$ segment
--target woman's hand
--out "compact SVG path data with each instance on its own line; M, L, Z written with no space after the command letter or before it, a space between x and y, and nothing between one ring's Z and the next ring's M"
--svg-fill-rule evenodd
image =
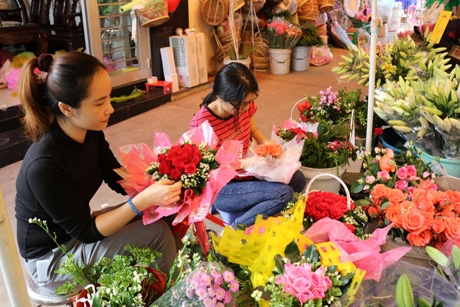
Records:
M180 200L180 197L182 185L181 181L176 183L172 180L164 180L157 182L146 189L133 198L133 203L139 211L143 211L148 208L152 206L159 206L161 207L168 206Z
M252 157L241 159L240 158L240 162L241 164L240 169L245 169L255 161L256 157L257 156L252 156Z

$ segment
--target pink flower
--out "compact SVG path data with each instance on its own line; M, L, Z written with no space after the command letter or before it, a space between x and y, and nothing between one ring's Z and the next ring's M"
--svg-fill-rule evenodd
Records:
M413 181L421 179L420 178L416 176L411 176L410 175L409 180Z
M189 288L187 288L186 293L187 297L190 299L192 299L194 295L194 293L193 289Z
M434 184L431 189L435 190L439 189L438 188L436 184Z
M231 293L227 291L225 295L224 302L226 304L230 303L232 298Z
M203 273L201 277L203 281L206 286L210 286L211 284L211 277L208 275Z
M411 196L412 194L415 189L415 187L409 187L407 190L408 195Z
M211 298L208 298L204 300L204 303L205 307L210 307L214 304L213 303Z
M289 285L290 283L286 277L287 276L282 275L278 275L276 282L277 285L281 284L285 285Z
M214 280L215 284L219 286L222 285L223 281L222 276L218 276L220 277L215 277Z
M314 299L314 296L312 292L313 291L307 290L301 293L296 296L299 300L301 304L303 304L310 300Z
M422 177L425 178L431 175L430 174L430 173L426 171L422 173Z
M377 176L382 178L383 181L387 181L391 179L391 178L388 172L386 171L381 171L377 173Z
M375 177L373 176L366 176L366 182L367 184L371 184L375 182Z
M325 295L323 291L319 289L313 289L312 294L315 299L320 299L324 298Z
M203 287L198 289L197 288L196 292L198 295L200 299L201 300L205 299L207 296L207 289Z
M213 287L209 287L208 289L208 293L211 297L215 297L216 293Z
M296 278L292 284L292 287L298 292L302 292L309 289L311 287L311 283L305 278Z
M332 285L332 280L331 282L330 278L326 277L324 277L322 281L323 281L323 285L324 287L325 285L326 289L330 289Z
M395 187L395 188L400 190L405 191L407 187L407 182L403 180L400 180L396 182Z
M287 286L282 288L284 289L282 290L289 292L291 295L296 296L297 292L295 290L292 286Z
M216 290L216 297L218 300L222 300L225 296L226 292L223 288L219 287L218 287L214 290Z
M210 272L212 273L210 274L214 277L212 278L216 278L220 276L220 273L215 270L214 270Z
M322 282L322 277L318 276L320 275L313 274L309 276L311 277L310 278L311 286L314 288L316 288L322 285L323 281Z
M234 280L232 282L231 280L230 287L229 285L230 291L231 291L236 293L239 289L239 285L238 281Z
M291 274L294 279L299 278L304 278L306 277L308 273L305 269L305 268L301 266L296 266L291 272Z
M309 273L311 272L311 269L312 265L308 263L302 263L302 267L305 268L306 272Z
M407 178L407 176L408 176L406 167L402 167L398 169L396 175L397 173L397 177L402 180Z
M225 307L225 306L222 302L218 302L216 306L217 307Z
M226 282L230 282L234 280L234 275L233 273L229 271L225 271L223 274L223 277Z
M326 270L327 270L326 268L321 266L322 267L320 267L313 273L315 274L322 278L326 277L325 276Z
M417 172L415 167L414 165L411 165L407 166L407 175L408 177L417 176Z
M192 280L190 283L190 286L194 289L198 287L198 284L197 280L193 279Z

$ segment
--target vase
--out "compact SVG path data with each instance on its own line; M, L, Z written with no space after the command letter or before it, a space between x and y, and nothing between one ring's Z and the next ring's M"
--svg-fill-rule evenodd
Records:
M149 286L146 290L148 294L144 299L147 303L150 299L150 293L152 290L156 292L158 294L158 298L162 296L164 292L164 288L166 284L166 278L165 273L161 274L160 273L160 272L155 269L149 267L145 267L148 272L148 273L152 273L157 280L158 281L154 283ZM89 303L85 302L86 303L76 301L76 307L90 307ZM80 294L78 298L86 298L87 296L87 291L85 288Z
M346 169L345 170L345 165L341 165L338 170L337 167L327 168L311 168L302 166L298 169L303 173L307 180L307 186L311 179L318 174L327 173L335 175L341 178ZM327 177L322 177L315 180L315 181L310 188L310 191L315 191L315 190L334 193L338 194L340 190L340 182L333 178Z

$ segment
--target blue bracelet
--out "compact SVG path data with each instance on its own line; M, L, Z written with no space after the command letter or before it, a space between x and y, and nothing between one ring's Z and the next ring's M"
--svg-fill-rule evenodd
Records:
M141 212L135 208L135 207L132 202L132 198L129 198L128 202L130 206L136 214L137 214L141 216L143 215L143 212Z

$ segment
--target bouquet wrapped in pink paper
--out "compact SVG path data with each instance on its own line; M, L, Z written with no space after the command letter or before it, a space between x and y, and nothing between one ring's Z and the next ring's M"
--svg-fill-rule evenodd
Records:
M235 168L239 167L238 151L243 147L239 141L225 141L219 150L215 149L218 141L216 136L207 120L202 125L183 134L173 147L168 136L163 133L155 133L153 150L143 143L123 146L118 148L125 168L115 170L124 178L120 183L131 198L159 180L167 180L182 181L183 188L181 201L172 205L162 207L154 206L144 211L143 220L145 224L150 224L165 216L176 214L173 225L183 222L187 225L203 221L206 217L210 207L222 187L237 175Z
M271 138L272 144L258 146L254 141L251 145L247 157L255 156L248 167L246 167L244 175L247 176L253 176L257 178L271 182L278 182L288 184L291 180L294 173L298 170L301 165L299 161L303 148L304 140L300 138L295 138L288 142L285 141L275 133L279 130L274 126Z

